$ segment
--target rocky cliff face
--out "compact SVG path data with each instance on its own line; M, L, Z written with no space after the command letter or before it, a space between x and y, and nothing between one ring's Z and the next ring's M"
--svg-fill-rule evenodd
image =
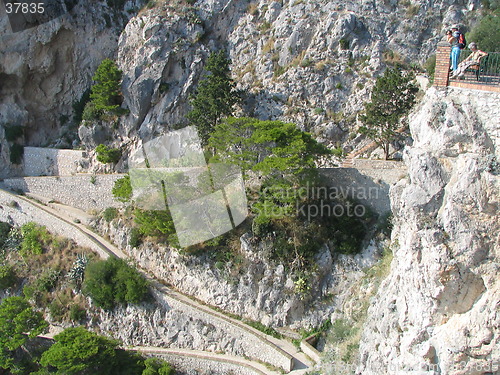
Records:
M79 132L84 144L93 149L96 143L111 141L129 148L136 137L147 139L185 121L189 94L194 91L209 52L221 48L226 49L233 61L234 78L247 94L241 112L264 119L278 119L295 122L302 128L312 131L317 138L334 145L342 144L348 151L352 144L349 132L356 128L356 113L362 109L373 81L386 64L398 62L419 64L432 54L445 26L476 15L477 0L421 0L413 2L383 1L357 1L346 4L341 1L257 1L248 3L231 0L200 0L194 3L155 1L145 6L138 0L125 2L125 11L112 10L103 2L88 4L80 2L69 14L35 28L12 34L6 17L2 17L0 28L0 76L2 83L0 94L0 126L8 124L28 126L27 145L38 146L50 143L65 147L78 144L76 132L72 126L73 105L90 86L92 76L98 64L106 57L116 58L124 74L123 86L124 104L131 112L111 129L111 125L87 124ZM127 18L142 7L139 13L128 22Z
M39 26L15 33L12 32L3 8L0 20L0 107L0 126L8 124L27 126L28 144L35 145L45 145L68 133L73 113L72 104L80 99L82 93L90 87L95 70L100 62L106 57L115 58L119 34L130 14L109 8L105 2L80 2L69 13ZM133 9L137 4L129 0L127 9ZM67 139L60 145L71 146L71 139Z
M494 367L500 357L500 317L499 313L500 285L498 277L500 252L498 211L499 207L499 137L500 99L498 94L456 89L441 91L430 89L409 123L415 143L405 151L404 159L408 167L408 177L392 188L393 211L396 222L392 238L396 248L389 277L384 281L371 305L360 348L361 374L393 374L408 373L412 370L423 370L449 374L472 374L495 373Z
M241 89L246 90L246 99L242 110L245 114L265 119L278 119L296 122L301 128L313 131L317 137L331 143L347 141L350 129L354 126L356 113L362 109L374 78L385 65L397 62L417 65L433 54L437 43L442 38L442 28L463 18L476 3L458 0L402 2L392 1L357 1L346 4L340 1L258 1L247 4L234 1L221 0L217 1L199 1L190 7L184 4L158 2L155 8L145 10L129 22L121 36L118 51L118 62L124 73L124 87L125 102L132 113L124 122L124 141L138 128L140 137L148 138L184 121L189 94L193 92L208 53L215 49L226 48L233 62L233 74Z
M99 231L110 237L114 243L126 251L137 264L178 290L211 305L246 318L274 327L290 326L294 329L311 328L323 323L337 307L349 298L350 286L365 274L361 270L372 265L376 262L380 250L372 243L360 254L354 256L332 253L329 247L325 245L317 254L314 269L309 278L308 284L310 288L304 296L297 292L292 274L286 270L284 265L269 260L269 253L273 251L273 243L254 241L250 232L241 237L241 258L225 262L216 262L210 254L200 255L191 255L182 253L177 250L147 242L139 247L133 248L128 244L128 231L120 221L114 221L109 224L102 219L97 225ZM341 302L332 303L332 299Z

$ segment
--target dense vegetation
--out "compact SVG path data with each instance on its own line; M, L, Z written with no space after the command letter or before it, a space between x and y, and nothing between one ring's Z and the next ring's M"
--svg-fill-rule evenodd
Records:
M500 8L498 0L489 0L487 1L481 1L487 10L484 15L466 36L468 42L476 42L480 50L491 52L500 52Z
M111 148L105 145L101 144L96 147L97 158L98 161L105 164L110 163L117 163L121 157L121 153L120 149L115 148Z
M48 325L44 320L41 313L35 311L25 299L21 297L9 297L2 300L0 307L0 367L6 369L10 369L12 373L23 373L23 364L15 360L14 352L23 346L27 340L43 332Z
M55 337L56 343L50 347L50 341L34 338L48 326L42 314L49 314L51 321L81 323L93 309L78 291L82 288L106 308L119 303L136 303L147 297L147 283L137 271L121 260L95 261L69 241L52 235L45 227L30 222L18 228L0 221L0 289L9 289L9 293L21 293L25 296L4 298L0 305L0 368L12 374L98 374L169 375L174 372L167 363L154 359L145 359L136 354L122 350L118 341L91 333L82 328L70 328Z
M134 268L129 265L123 260L111 257L104 261L98 261L92 262L86 267L83 288L84 293L89 295L97 306L107 309L112 309L116 304L127 303L138 303L144 300L148 295L148 284L144 277Z
M358 251L365 236L370 215L369 211L357 216L322 214L311 214L312 210L317 209L323 202L320 198L311 196L297 197L297 190L326 185L315 169L315 162L318 156L331 154L330 150L320 144L308 133L302 131L294 124L277 121L263 121L253 118L238 118L230 117L239 101L240 95L235 89L235 84L230 77L230 61L222 51L210 55L206 67L207 74L201 81L195 94L191 99L192 110L188 115L189 120L197 127L205 148L206 155L210 163L223 163L240 166L245 179L259 182L247 190L251 215L238 229L202 244L184 250L190 253L201 252L214 254L217 264L232 262L243 264L238 254L239 244L238 237L250 229L255 238L260 238L273 249L267 255L285 264L298 274L311 265L314 256L328 237L336 252L353 253ZM143 236L152 236L173 246L178 246L174 223L169 210L151 211L134 208L130 178L126 177L116 182L113 191L115 197L124 202L129 202L132 206L137 227L134 231L133 245L137 245ZM353 202L340 196L328 201L328 211L334 206L344 208ZM297 280L299 289L304 292L308 289L302 286L302 281L308 277L302 274Z
M173 375L173 370L169 364L161 360L153 358L146 359L134 352L124 350L120 348L122 342L106 337L88 331L82 327L68 328L54 337L55 343L43 342L43 345L35 344L34 337L44 331L48 325L40 312L35 311L27 301L20 297L7 297L0 305L0 368L7 370L12 374L27 374L93 375L97 374L108 375ZM29 344L29 349L24 345Z

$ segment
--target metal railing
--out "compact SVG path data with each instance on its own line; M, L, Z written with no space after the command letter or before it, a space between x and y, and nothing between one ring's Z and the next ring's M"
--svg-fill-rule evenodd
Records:
M480 84L485 85L500 85L500 52L489 52L487 56L481 57L479 65L473 65L466 69L465 73L463 76L450 79L450 82L463 82ZM462 50L460 55L459 64L467 58L471 54L471 50Z

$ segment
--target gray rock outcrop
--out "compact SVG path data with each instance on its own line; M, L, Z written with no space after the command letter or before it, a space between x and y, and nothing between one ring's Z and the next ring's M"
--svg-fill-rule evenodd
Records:
M498 308L500 299L499 264L499 183L498 172L500 115L499 94L455 89L440 91L431 88L409 122L415 143L405 151L404 160L408 166L409 178L399 183L390 191L396 223L392 238L397 245L390 274L380 287L378 295L372 300L360 348L360 365L358 374L401 374L419 370L427 373L460 374L496 373L500 356L500 317Z

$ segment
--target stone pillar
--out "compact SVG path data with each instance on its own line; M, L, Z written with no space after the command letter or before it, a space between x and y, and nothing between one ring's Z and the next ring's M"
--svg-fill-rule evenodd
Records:
M450 59L451 47L449 43L445 40L443 40L438 43L437 47L436 58L436 62L434 76L434 86L440 87L444 87L448 86L449 78Z

